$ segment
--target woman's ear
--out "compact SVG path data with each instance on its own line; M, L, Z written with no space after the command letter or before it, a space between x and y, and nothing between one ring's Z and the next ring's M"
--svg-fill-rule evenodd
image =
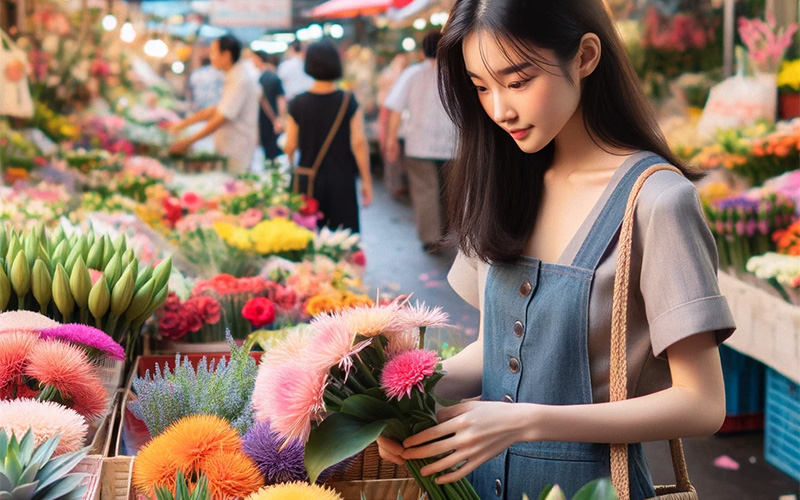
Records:
M593 73L599 63L601 55L601 43L599 37L593 33L586 33L581 39L576 61L578 64L578 72L580 80L585 78Z

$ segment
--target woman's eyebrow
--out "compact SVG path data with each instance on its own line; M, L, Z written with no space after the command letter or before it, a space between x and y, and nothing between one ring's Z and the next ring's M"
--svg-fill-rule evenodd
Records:
M506 76L521 73L528 69L532 68L534 66L528 62L523 62L523 63L511 65L494 73L500 76ZM472 78L480 78L479 76L467 70L467 75Z

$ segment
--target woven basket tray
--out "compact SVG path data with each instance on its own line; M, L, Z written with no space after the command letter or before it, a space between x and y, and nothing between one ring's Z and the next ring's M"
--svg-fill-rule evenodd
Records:
M80 484L88 486L83 497L83 500L98 500L100 497L100 489L103 461L102 456L90 455L81 460L71 472L87 474Z
M121 456L104 459L102 474L101 500L128 500L134 498L132 484L132 474L134 457Z
M405 479L412 478L406 467L382 459L379 454L377 443L372 443L363 451L357 455L343 468L332 475L327 482L344 481L357 481L391 479Z

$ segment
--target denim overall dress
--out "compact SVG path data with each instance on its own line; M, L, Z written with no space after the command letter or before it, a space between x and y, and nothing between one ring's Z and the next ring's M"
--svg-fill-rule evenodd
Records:
M609 247L617 238L629 194L638 177L650 166L667 162L661 157L650 155L640 160L623 176L593 225L571 265L544 263L534 258L524 257L515 264L492 264L485 286L484 323L483 400L561 405L589 404L593 403L587 340L590 293L595 270ZM522 442L515 444L474 471L470 478L481 499L521 500L523 493L536 499L547 484L558 484L569 498L583 485L595 479L611 476L609 444L561 442ZM641 500L655 496L641 444L629 445L630 494L631 500Z

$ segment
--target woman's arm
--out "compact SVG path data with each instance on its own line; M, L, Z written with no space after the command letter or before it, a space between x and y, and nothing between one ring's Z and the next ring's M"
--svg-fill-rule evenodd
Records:
M440 424L407 439L402 445L407 449L401 454L404 459L429 457L451 452L451 454L422 470L424 475L438 473L465 461L464 465L457 470L437 478L437 482L452 482L465 476L478 466L518 441L559 441L609 443L632 443L712 434L721 426L725 413L724 386L715 335L711 332L692 336L676 343L667 350L673 383L671 388L652 394L619 402L586 405L552 406L522 403L482 402L469 402L442 409L438 414Z
M358 109L350 120L351 140L351 148L354 155L362 182L362 191L363 203L366 207L372 202L372 182L369 159L369 149L364 126L364 120L362 111Z
M298 141L299 127L291 115L286 115L286 129L285 134L286 138L283 150L289 158L291 164L293 161L293 156L297 148Z

